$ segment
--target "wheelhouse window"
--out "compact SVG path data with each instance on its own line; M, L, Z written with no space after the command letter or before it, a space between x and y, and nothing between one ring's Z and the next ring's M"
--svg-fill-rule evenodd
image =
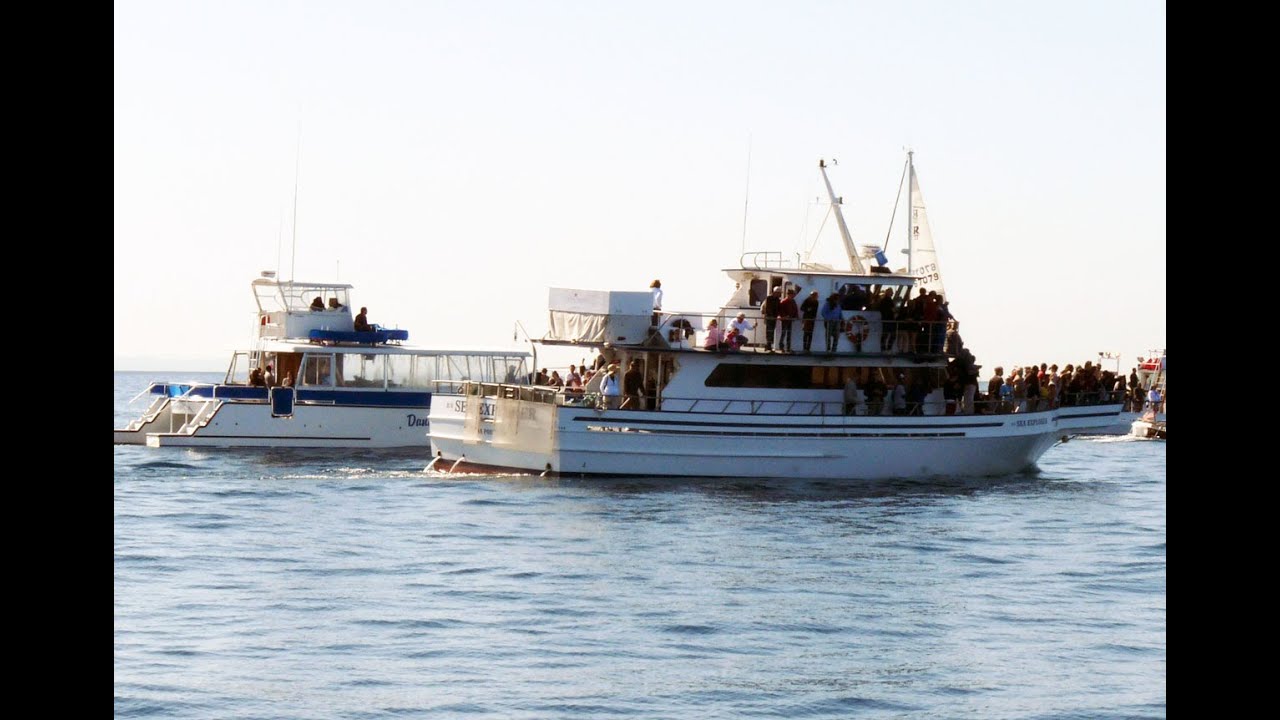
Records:
M339 386L357 388L380 388L384 386L385 355L354 353L344 353L339 355L337 359L338 365L341 370L339 374Z
M300 382L301 386L332 387L335 383L334 371L335 365L333 354L318 354L308 353L303 360Z
M438 375L437 356L419 355L386 355L387 387L425 389L431 389Z

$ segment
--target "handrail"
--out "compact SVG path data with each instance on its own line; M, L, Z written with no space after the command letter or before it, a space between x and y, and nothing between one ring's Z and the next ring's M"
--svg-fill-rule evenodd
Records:
M728 415L806 415L824 417L845 417L844 400L815 400L811 401L759 398L684 398L664 395L657 410L667 413ZM504 398L559 406L604 410L597 397L548 388L465 382L461 394L470 397ZM974 412L964 415L1040 414L1063 407L1122 404L1123 400L1110 398L1109 394L1101 391L1091 391L1063 397L1064 401L1054 404L1039 402L1033 405L1024 400L992 399L974 399ZM904 413L871 411L872 406L883 408L885 403L892 403L891 397L874 402L865 399L854 406L864 411L851 414L860 417L895 416L941 417L960 415L958 399L944 399L941 404L944 412L925 414L924 407L938 404L937 400L909 402ZM785 405L781 412L766 412L767 407ZM701 409L708 403L721 404L720 409ZM645 401L651 403L656 399L652 396L642 396ZM732 410L736 406L744 406L747 410ZM674 407L684 403L688 403L688 408Z

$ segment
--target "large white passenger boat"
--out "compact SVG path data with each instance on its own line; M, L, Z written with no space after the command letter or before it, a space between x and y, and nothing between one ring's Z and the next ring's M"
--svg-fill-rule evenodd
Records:
M912 201L907 268L892 273L880 248L856 252L828 181L827 187L850 261L847 272L808 262L788 263L781 253L745 253L736 267L724 269L731 289L722 307L707 313L653 313L650 292L550 289L550 329L539 345L596 349L607 363L616 363L623 394L637 394L623 406L601 393L605 367L577 394L558 388L479 382L463 383L458 394L438 394L431 410L432 469L512 469L562 475L618 475L758 478L789 477L847 480L999 475L1029 469L1047 449L1074 433L1113 423L1123 407L1118 401L1101 404L1098 397L1063 397L1059 406L1033 409L993 401L953 403L943 389L956 371L976 373L972 355L958 350L945 322L920 320L888 312L926 289L941 288L936 259L920 265L911 244L926 237L930 255L933 249L914 167L908 159ZM796 298L878 298L879 302L816 318L807 352L804 320L794 320L791 352L778 352L767 336L760 303L773 289L796 290ZM713 325L726 330L741 316L751 328L744 346L705 345L703 334Z
M527 352L508 350L444 350L407 345L407 330L373 327L356 332L349 301L350 285L343 284L278 281L266 274L251 283L257 308L253 348L234 353L223 382L205 384L154 382L134 400L150 399L146 410L124 428L114 430L114 444L143 444L154 447L427 448L426 433L433 389L471 382L521 384L527 376ZM275 381L263 376L270 365Z

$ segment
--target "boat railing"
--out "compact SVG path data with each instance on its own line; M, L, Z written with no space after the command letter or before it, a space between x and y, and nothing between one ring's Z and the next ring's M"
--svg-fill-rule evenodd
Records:
M579 322L552 331L542 341L551 343L564 342L577 344L585 341L573 333L586 332L592 335L587 341L609 341L612 345L717 352L764 352L788 349L793 353L805 353L805 335L810 335L808 354L955 356L960 346L959 335L949 330L949 322L897 319L884 319L877 310L842 310L840 320L793 318L789 320L775 320L772 344L767 322L758 308L743 308L745 324L741 331L734 328L738 313L731 309L710 313L661 311L646 315L578 313ZM714 320L721 340L715 341L711 328ZM629 329L624 333L612 333L610 327ZM789 346L783 339L788 328L791 336ZM647 332L635 330L647 327Z
M634 409L689 414L734 415L877 416L925 416L1032 414L1048 412L1066 406L1120 404L1120 400L1099 392L1086 392L1064 395L1056 403L1042 398L996 399L979 396L974 399L972 412L966 412L961 399L947 398L936 391L925 398L906 401L905 408L894 411L892 397L872 398L862 393L857 403L846 403L841 400L792 400L757 398L689 398L666 395L640 397L642 406ZM590 409L602 411L610 409L607 399L600 394L556 387L463 382L458 393L468 397L513 399L565 407ZM631 411L613 408L621 413Z

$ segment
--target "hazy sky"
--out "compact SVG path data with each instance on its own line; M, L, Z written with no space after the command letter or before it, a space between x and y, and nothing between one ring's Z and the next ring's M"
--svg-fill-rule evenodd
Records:
M408 329L415 345L511 347L517 321L535 337L545 332L547 287L642 290L661 277L667 310L712 311L733 289L721 270L736 264L743 249L796 253L815 245L815 259L845 262L832 222L823 229L818 158L837 158L830 174L856 243L884 243L907 148L913 149L952 309L986 374L996 365L1096 360L1100 351L1119 352L1125 372L1149 349L1165 347L1166 139L1165 4L1146 0L1051 2L908 1L682 2L160 2L115 0L114 366L118 370L219 370L249 341L255 316L249 282L267 268L298 280L351 282L354 306L368 306L371 322ZM905 239L896 227L888 245L896 266Z

